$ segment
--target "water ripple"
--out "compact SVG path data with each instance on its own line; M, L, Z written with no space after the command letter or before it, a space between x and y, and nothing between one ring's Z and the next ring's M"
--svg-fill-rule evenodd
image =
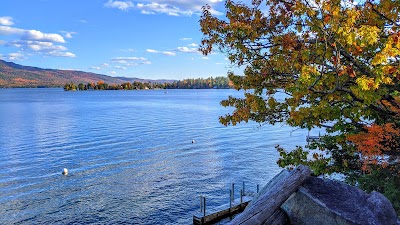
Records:
M304 144L306 131L294 131L284 126L256 128L257 124L245 124L235 127L224 127L218 123L218 117L230 111L219 106L219 101L230 95L241 96L239 92L232 90L170 90L167 95L162 91L65 92L60 89L0 89L0 169L0 224L191 224L192 214L198 210L198 195L208 196L208 207L227 203L230 184L245 181L249 189L265 183L279 171L276 162L278 155L274 147L277 143L287 147ZM61 170L65 167L71 172L68 176L61 176Z

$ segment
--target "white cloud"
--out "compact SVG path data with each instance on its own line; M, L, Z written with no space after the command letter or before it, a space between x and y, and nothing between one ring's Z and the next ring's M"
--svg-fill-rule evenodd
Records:
M130 49L121 49L121 51L128 52L135 52L135 49L128 48Z
M167 4L160 4L156 2L151 2L153 3L146 4L138 3L136 6L136 7L146 14L153 14L157 13L166 14L172 16L189 15L189 16L194 13L192 11L188 11L182 10L177 7Z
M194 47L198 47L198 44L194 43L192 43L187 46Z
M177 55L175 54L177 53L166 51L165 51L161 53L164 55L173 56Z
M67 57L77 57L73 52L67 52L66 46L54 44L57 43L65 43L64 37L59 34L53 33L45 33L41 31L32 29L31 30L11 27L12 23L12 18L6 17L0 17L0 36L1 35L17 36L20 40L8 41L10 42L0 41L0 44L9 47L19 48L19 53L14 53L8 56L8 60L17 60L24 59L28 56L35 54L40 54L48 56ZM62 31L65 35L66 38L70 38L76 32L68 32ZM1 26L2 25L10 25L8 26ZM25 56L20 56L23 54Z
M11 53L9 54L8 55L8 60L23 60L24 56L23 54L19 53Z
M0 26L0 35L18 35L24 40L48 41L53 42L65 43L64 39L61 35L52 33L44 33L40 31L34 30L28 30L17 28L5 26Z
M177 12L168 12L167 14L171 16L178 16L181 15Z
M158 53L169 56L175 56L176 54L175 52L167 51L162 51L162 52L157 50L151 49L146 49L146 52L153 53Z
M153 53L159 53L159 51L151 49L146 49L146 52Z
M61 57L68 57L72 58L76 57L76 55L70 52L64 52L54 51L50 51L52 52L48 52L47 55Z
M114 68L125 70L128 68L121 66L116 65L118 66L114 66Z
M90 69L101 70L110 66L109 65L108 63L103 63L98 66L94 66L90 67Z
M117 58L113 58L109 61L112 63L116 63L124 65L123 66L123 67L130 66L137 66L143 64L151 64L151 63L147 58L141 57L115 57ZM122 69L122 67L119 68Z
M192 38L189 38L185 37L186 38L182 38L179 40L186 41L192 40Z
M128 10L129 8L133 8L134 6L134 4L130 1L115 1L109 0L108 2L104 4L105 7L112 8L117 8L121 10Z
M199 53L198 49L196 48L180 47L179 48L178 46L177 51L184 53Z
M51 56L72 57L76 57L74 53L68 52L64 52L68 49L64 46L60 45L55 45L55 44L51 42L37 41L32 41L21 40L17 41L13 41L5 44L7 46L15 47L20 49L25 52L32 52Z
M7 17L0 17L0 25L10 26L14 24L15 23L11 20L14 20L10 17L6 16Z
M25 30L23 36L22 34L22 39L28 40L47 41L54 42L65 43L65 41L63 37L61 35L57 34L50 34L42 33L41 31L33 30Z
M67 50L67 48L63 46L54 46L50 47L50 48L39 45L33 44L32 45L28 45L29 48L34 51L40 51L49 49L53 49L59 51L63 51Z
M222 15L222 13L214 9L219 5L222 9L223 7L222 2L223 4L224 0L170 0L152 0L151 3L156 3L160 5L167 5L169 9L173 9L175 10L166 12L162 11L155 11L154 9L154 12L159 13L166 13L169 15L174 15L174 13L178 14L179 15L184 15L189 16L193 14L201 14L202 9L202 5L203 6L207 4L211 6L213 8L209 11L214 15ZM172 14L168 13L172 11Z
M141 13L147 15L151 15L155 14L155 12L144 10L142 10Z
M75 58L77 56L73 53L69 52L56 52L52 55L56 56L67 57Z
M89 22L86 20L82 19L78 21L81 23L86 24Z
M26 41L25 44L22 40L20 43L24 43L26 46L32 50L37 51L50 51L48 50L55 51L66 51L67 49L65 46L57 45L52 44L54 43L48 42L30 41Z
M121 60L113 59L111 61L114 63L126 64L130 63L129 62L125 60Z
M112 8L116 8L122 10L134 9L139 10L143 14L164 14L172 16L190 16L194 14L201 15L202 7L207 4L213 7L223 2L223 0L160 0L155 0L119 1L108 0L104 5L105 7ZM222 15L222 13L213 8L209 11L214 15Z
M77 34L77 32L71 32L65 31L61 31L61 33L63 33L65 38L70 38L68 39L73 38L73 35Z
M11 53L9 54L8 55L8 56L13 57L19 57L24 56L20 53Z
M209 60L211 58L207 57L203 56L205 57L201 57L201 59L205 60Z
M113 71L109 72L114 75L118 73L114 71Z
M23 35L25 31L25 30L17 28L15 28L7 26L0 26L0 35Z

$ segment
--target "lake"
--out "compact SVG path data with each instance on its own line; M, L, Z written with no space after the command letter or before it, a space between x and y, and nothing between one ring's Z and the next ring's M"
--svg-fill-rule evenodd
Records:
M231 95L240 97L244 93L233 90L166 90L130 91L96 91L66 92L61 89L0 89L0 224L115 224L119 223L134 224L191 224L193 213L199 211L199 195L207 196L207 207L228 203L231 183L237 183L237 198L242 181L246 183L246 190L256 191L256 184L264 185L281 170L276 164L279 155L273 146L280 144L287 148L305 144L307 131L280 125L259 127L256 123L240 124L234 127L225 127L219 123L218 117L233 110L220 106L220 101ZM68 168L70 174L64 177L61 173L63 168Z

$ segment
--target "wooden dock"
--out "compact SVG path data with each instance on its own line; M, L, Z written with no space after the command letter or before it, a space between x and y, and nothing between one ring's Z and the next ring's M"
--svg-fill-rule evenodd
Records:
M201 212L199 212L193 215L193 224L196 225L200 225L211 224L220 220L238 213L242 212L248 204L253 198L254 197L248 196L242 196L242 197L234 200L230 203L225 204L217 207L205 210L205 209Z
M309 129L308 134L306 137L306 140L308 143L313 142L317 142L321 141L322 138L320 132L319 132L318 136L314 136L310 135L310 131Z
M307 142L317 142L321 140L321 137L319 136L307 136L306 139Z

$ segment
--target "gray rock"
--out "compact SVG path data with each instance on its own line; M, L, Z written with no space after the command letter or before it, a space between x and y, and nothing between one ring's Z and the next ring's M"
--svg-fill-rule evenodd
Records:
M368 203L374 207L370 209L374 214L376 217L378 221L392 221L391 218L394 221L390 223L395 224L396 224L396 213L392 206L392 205L388 199L382 194L378 192L374 191L368 196L367 201ZM391 214L387 212L392 212L392 214ZM394 219L392 217L394 213Z
M311 177L299 188L298 192L293 194L281 207L290 218L290 222L294 225L334 224L347 225L353 224L368 225L393 225L397 224L397 215L391 204L382 194L375 192L368 194L357 188L340 182L330 180Z

